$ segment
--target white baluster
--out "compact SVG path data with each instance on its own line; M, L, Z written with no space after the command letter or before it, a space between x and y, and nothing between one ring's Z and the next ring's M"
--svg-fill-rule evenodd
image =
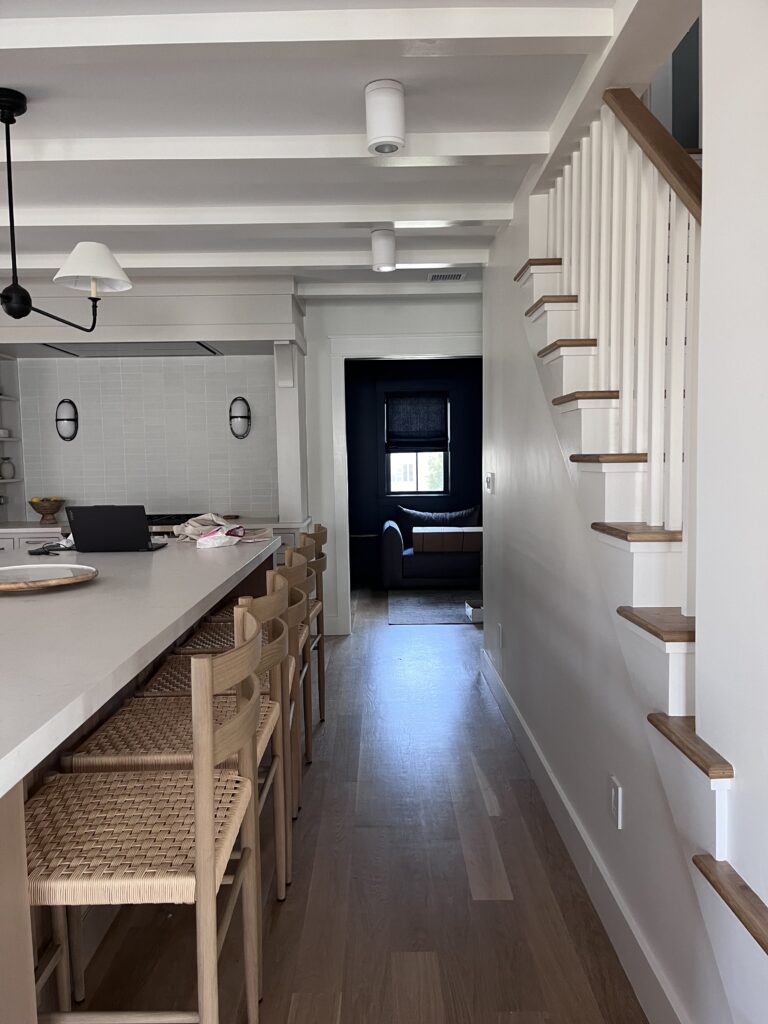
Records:
M649 159L643 158L641 162L638 225L637 323L636 328L635 435L635 452L648 452L648 434L650 355L653 308L653 275L655 207L658 197L658 173Z
M589 267L589 311L586 329L586 337L597 338L598 322L598 309L601 298L599 290L600 224L600 179L602 152L602 126L600 121L594 121L590 127L591 145L590 206L589 236L590 240Z
M547 192L547 240L546 255L549 259L554 256L554 222L555 218L554 211L554 187Z
M553 255L557 258L563 259L564 254L563 237L564 220L563 201L563 179L562 175L556 180L555 187L555 247Z
M686 330L684 424L683 554L684 568L684 581L683 614L695 616L696 604L696 514L697 462L696 448L697 432L697 402L700 257L701 228L695 219L691 217L689 238L687 323Z
M647 491L645 518L650 525L661 526L664 522L664 435L668 266L670 188L661 177L657 175L657 189L654 201L654 220L652 268L650 375L649 394Z
M571 294L571 261L572 219L572 170L570 165L566 165L563 172L563 224L562 275L562 294Z
M635 436L635 351L637 259L639 162L642 153L633 140L628 139L625 191L625 216L622 293L621 341L622 346L620 380L620 417L621 451L630 452L634 450Z
M622 294L625 215L625 196L624 192L626 172L628 133L617 121L614 126L613 150L612 188L610 292L611 296L610 329L609 389L618 389L620 385L621 361L621 335L623 311Z
M683 421L687 287L688 240L689 213L675 194L671 200L668 298L667 317L665 452L665 527L673 531L682 528L683 450Z
M601 180L599 258L599 282L598 286L599 304L597 323L598 361L598 389L608 389L610 357L610 317L611 301L610 284L611 262L611 246L612 186L613 182L612 171L614 116L605 105L601 113L601 161L600 176Z
M579 297L578 316L578 337L583 338L587 337L589 311L592 300L590 292L590 231L591 223L590 210L591 188L591 162L592 158L591 139L587 137L581 141L581 176L580 221L579 271L578 293Z
M578 289L580 277L579 263L580 251L581 216L581 155L578 151L573 154L572 161L572 191L571 214L572 223L571 244L570 275L570 283L568 291L575 294Z

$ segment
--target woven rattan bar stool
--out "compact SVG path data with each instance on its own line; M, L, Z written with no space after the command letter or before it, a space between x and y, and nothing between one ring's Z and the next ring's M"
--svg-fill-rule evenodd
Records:
M273 570L267 570L267 580L269 581L271 572L286 579L292 587L302 590L307 595L307 613L299 628L298 640L300 656L296 666L299 673L299 686L302 696L304 728L304 756L307 764L312 762L312 670L309 602L315 591L315 575L308 567L308 559L289 546L285 551L285 564Z
M261 660L261 626L245 609L237 612L237 625L245 642L229 653L194 657L191 669L192 770L62 774L49 779L25 806L30 905L52 907L59 1013L40 1016L41 1023L58 1024L111 1021L115 1024L174 1020L175 1024L219 1024L217 963L237 900L242 892L245 985L248 1024L257 1024L261 941L258 926L259 831L256 810L255 738L262 716L262 696L254 680ZM184 903L195 905L197 958L197 1009L189 1012L71 1013L66 906ZM218 726L214 699L234 694L235 714ZM217 893L224 882L232 883L219 925L217 921ZM234 871L227 877L227 869L239 836L241 851ZM237 771L218 768L237 758Z
M314 555L308 559L308 567L316 574L316 595L310 602L310 626L314 623L315 630L311 642L311 649L317 652L318 701L320 722L325 721L326 713L326 670L324 616L324 575L327 570L327 555L318 549L317 531L312 534L301 533L300 538L299 552L306 555L310 550L310 542L314 549Z
M268 570L266 579L267 589L270 594L285 588L289 588L290 602L282 617L289 629L289 652L296 662L297 670L292 689L289 722L290 731L291 777L290 781L291 815L293 819L297 818L301 804L301 742L298 703L301 694L302 680L298 667L302 662L302 652L305 640L307 613L307 596L301 589L289 586L287 579L276 570Z

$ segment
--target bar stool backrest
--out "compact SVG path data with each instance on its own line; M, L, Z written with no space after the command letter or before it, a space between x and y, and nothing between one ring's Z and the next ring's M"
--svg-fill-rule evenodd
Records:
M193 733L193 767L196 888L199 894L210 894L221 879L215 879L214 768L234 754L238 754L239 775L249 780L252 796L246 816L253 820L253 794L257 793L253 750L255 734L260 722L261 695L254 681L260 670L262 647L262 625L243 608L235 607L235 633L243 639L241 645L219 655L200 655L191 657L191 690ZM237 696L237 713L217 728L214 723L213 697L233 690Z
M311 531L300 536L307 536L314 540L316 547L317 554L322 554L323 550L328 538L328 531L326 527L319 523L315 523Z

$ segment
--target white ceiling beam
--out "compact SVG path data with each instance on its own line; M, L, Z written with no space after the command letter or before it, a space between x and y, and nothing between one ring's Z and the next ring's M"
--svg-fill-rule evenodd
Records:
M252 226L331 225L341 227L387 223L396 223L398 230L408 230L409 222L418 230L427 225L434 227L471 224L498 226L513 220L513 209L510 203L465 203L425 204L321 204L202 206L45 206L15 207L17 227L146 227L155 228L177 226ZM0 207L0 225L8 225L7 209Z
M297 289L298 295L305 298L340 297L371 297L390 296L397 297L427 295L431 296L451 294L482 294L482 281L470 280L459 282L427 282L425 270L425 281L402 282L385 280L373 280L369 283L355 282L309 282L299 283ZM387 275L378 274L377 279L387 278Z
M372 157L367 148L366 135L361 133L254 136L73 138L55 139L13 139L13 164L29 162L116 161L179 161L363 159L380 166L413 165L414 161L441 159L544 155L549 152L549 134L545 131L489 131L485 132L441 132L408 134L403 157ZM5 162L4 149L0 161Z
M105 48L114 51L129 47L242 45L265 46L310 43L415 42L415 54L424 55L457 51L444 45L466 40L492 40L497 47L507 41L515 45L568 44L579 52L588 52L612 34L614 21L611 8L583 7L496 7L310 10L216 13L185 13L120 16L4 18L0 47L1 51L82 50Z
M370 247L359 250L316 250L237 252L180 252L116 253L119 263L129 272L159 272L200 270L219 271L231 271L296 268L319 268L352 269L371 266ZM465 248L455 245L441 247L417 248L399 246L397 254L398 266L436 264L452 266L484 266L488 259L488 248ZM66 257L66 253L42 253L38 254L19 255L19 273L48 273L58 271ZM0 270L10 270L10 255L4 251L0 256Z

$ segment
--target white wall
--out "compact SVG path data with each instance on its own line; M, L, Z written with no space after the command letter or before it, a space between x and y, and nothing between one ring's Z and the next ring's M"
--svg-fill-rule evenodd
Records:
M70 503L140 503L152 512L217 512L269 517L277 516L277 479L273 356L196 357L19 359L25 487L27 496L60 494ZM62 398L74 399L79 411L79 432L72 442L61 441L55 430L55 407ZM238 440L230 433L228 419L229 404L234 396L243 395L252 406L252 430L246 439Z
M346 503L346 484L342 495L335 484L345 466L334 465L345 442L345 437L334 437L332 349L335 341L340 342L345 354L354 353L359 344L360 355L385 357L388 353L400 357L463 353L453 351L458 338L464 344L473 337L478 345L481 327L481 301L479 295L442 296L433 299L418 297L315 299L308 301L304 328L308 346L306 391L309 477L309 510L313 520L329 526L329 570L325 582L326 630L330 633L345 632L348 628L344 596L336 585L340 574L348 579L348 564L339 548L346 543L335 531L341 517L337 512L339 502Z
M484 501L485 551L484 590L486 651L514 705L503 701L511 717L518 713L526 750L542 790L652 1024L722 1024L730 1019L686 858L681 851L649 743L645 712L634 695L616 635L621 622L602 591L594 548L596 541L576 504L576 495L524 330L523 297L511 278L527 257L527 225L504 230L497 240L484 281L484 469L496 472L496 491ZM609 811L608 778L613 773L625 787L625 829L617 832ZM497 623L503 626L504 648L498 648Z
M768 4L763 0L704 0L702 16L703 70L703 146L704 150L699 389L697 620L697 731L734 765L736 779L731 795L729 860L766 904L768 899L768 681L765 634L768 615L768 468L765 449L768 432L768 331L765 242L768 235L768 190L766 186L768 89L765 42L768 37ZM768 987L762 989L762 1016L742 1020L766 1020ZM738 965L731 961L726 983L738 977ZM768 960L748 938L746 952L753 948L765 966ZM744 980L738 984L740 1002L746 997ZM768 985L768 972L764 966L764 986Z

